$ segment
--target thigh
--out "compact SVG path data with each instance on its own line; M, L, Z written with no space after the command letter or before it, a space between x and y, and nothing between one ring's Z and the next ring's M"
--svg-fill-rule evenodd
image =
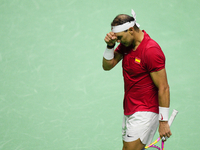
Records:
M123 141L123 150L141 150L146 146L140 141L142 140L138 139L132 142L127 142Z
M152 140L157 129L158 123L158 114L157 114L150 112L138 112L134 114L129 116L124 116L122 127L122 137L124 142L127 142L127 144L131 144L129 143L135 141L138 139L140 139L139 143L141 142L146 145L150 144Z

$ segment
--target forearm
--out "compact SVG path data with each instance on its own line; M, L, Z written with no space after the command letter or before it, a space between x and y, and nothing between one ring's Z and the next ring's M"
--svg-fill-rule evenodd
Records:
M169 107L170 105L170 96L169 85L164 86L163 88L159 89L158 94L159 106L162 107Z
M103 68L105 71L110 70L114 67L114 59L108 60L107 61L104 57L103 60L103 64L102 62Z

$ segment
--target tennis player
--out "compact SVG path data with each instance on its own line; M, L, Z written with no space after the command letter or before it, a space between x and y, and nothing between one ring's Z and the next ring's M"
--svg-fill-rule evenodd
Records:
M124 114L122 128L123 150L141 150L147 145L151 143L155 133L159 125L159 133L161 138L165 140L171 136L171 132L168 124L169 104L170 106L169 87L166 74L165 63L165 57L163 52L160 47L144 30L140 30L140 26L136 21L136 14L132 9L132 16L127 15L123 14L116 16L111 24L111 32L108 33L104 39L107 45L107 46L103 55L103 69L108 70L112 69L121 59L122 61L123 72L124 82L124 102L123 100ZM114 48L117 41L120 44L115 48Z

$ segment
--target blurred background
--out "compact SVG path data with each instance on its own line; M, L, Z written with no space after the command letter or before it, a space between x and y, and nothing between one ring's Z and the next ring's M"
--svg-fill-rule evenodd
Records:
M173 135L165 144L165 150L184 150L195 149L200 146L199 142L200 126L199 111L200 103L199 98L200 78L199 80L200 50L198 39L200 39L200 31L199 27L200 23L199 10L200 4L200 0L170 0L166 1L156 0L149 1L143 0L98 0L53 0L49 1L39 0L0 0L0 140L0 149L5 150L121 150L122 146L121 129L123 111L122 107L123 103L123 82L121 62L112 70L107 72L102 69L102 57L106 46L104 40L106 33L110 32L110 24L116 15L121 14L127 14L131 15L131 8L137 13L137 21L146 32L155 40L159 43L166 57L166 66L171 95L171 104L170 115L173 109L177 109L179 113L171 128ZM155 139L159 136L157 132Z

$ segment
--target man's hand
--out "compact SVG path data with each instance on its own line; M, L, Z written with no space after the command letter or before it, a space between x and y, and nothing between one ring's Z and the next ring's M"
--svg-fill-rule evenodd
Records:
M162 140L162 137L168 137L169 138L172 134L169 126L168 121L159 121L160 125L159 123L159 133Z
M109 32L106 36L104 40L107 44L107 45L112 46L114 45L117 40L117 39L116 35L112 32Z

